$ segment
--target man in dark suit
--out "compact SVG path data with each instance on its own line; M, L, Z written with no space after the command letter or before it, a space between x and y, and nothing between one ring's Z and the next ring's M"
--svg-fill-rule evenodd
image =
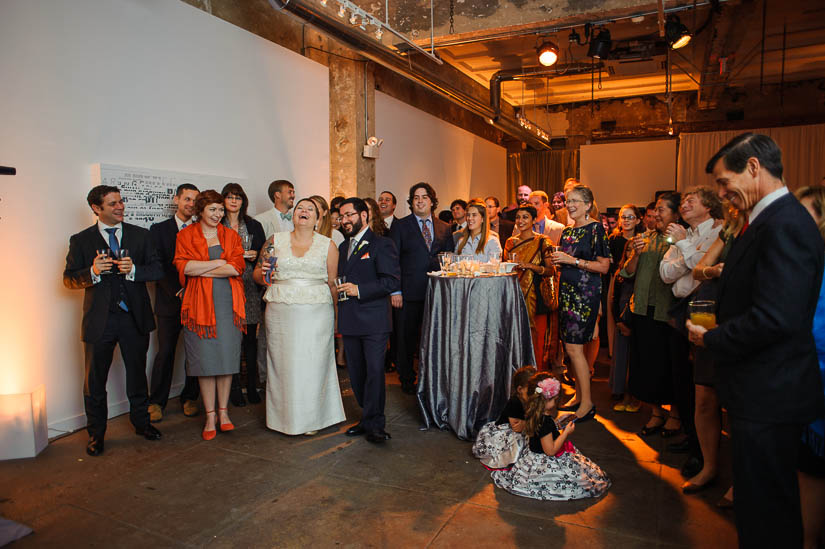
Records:
M420 327L423 319L425 298L428 281L427 272L439 270L438 253L443 252L453 252L454 245L450 226L432 215L438 204L435 190L427 183L421 182L412 186L409 192L408 203L413 213L393 223L390 235L397 249L401 271L401 291L394 293L391 297L392 306L401 310L398 343L397 365L403 393L415 394L415 374L412 357L419 345Z
M149 423L146 360L150 332L156 327L145 282L161 279L162 270L148 231L140 227L123 222L124 203L117 187L100 185L88 192L87 201L98 218L98 223L71 237L63 278L64 285L71 289L85 289L81 333L85 354L84 402L90 438L86 450L89 455L98 456L104 452L104 438L108 414L106 384L115 346L120 345L126 373L126 386L130 407L130 419L137 433L149 440L160 439L161 433ZM128 255L115 260L100 251L107 251L117 256L128 249Z
M151 422L160 422L168 400L173 376L176 349L181 329L180 313L181 303L178 293L181 289L178 272L173 263L177 233L183 228L191 224L195 202L199 191L193 184L185 183L177 187L173 201L177 207L175 215L164 221L153 224L150 228L150 234L161 263L164 276L157 283L154 303L157 320L157 337L158 347L152 368L149 413ZM190 417L198 414L197 400L199 395L199 385L196 377L187 376L180 397L184 415Z
M498 234L499 240L503 250L506 241L512 234L514 227L514 223L500 216L500 203L497 197L493 196L488 196L485 200L487 215L490 225L490 229ZM506 258L501 259L506 260Z
M395 196L392 192L385 190L380 193L377 201L380 209L381 215L388 229L391 229L393 223L398 219L395 215L395 211L397 207L397 200ZM397 361L396 357L397 351L397 327L399 324L398 316L400 311L393 309L393 330L390 335L389 350L385 359L385 372L393 372L397 370L394 365Z
M768 136L746 133L726 144L707 164L706 170L714 176L721 197L728 199L750 221L728 253L721 276L717 312L718 327L708 331L687 321L691 342L706 346L715 357L718 396L728 411L732 437L736 523L741 547L801 547L802 529L797 471L798 449L803 425L821 415L825 407L812 331L812 324L823 271L822 241L813 219L783 185L781 150Z
M350 198L341 203L342 228L347 239L339 246L338 276L346 276L347 282L337 288L349 298L338 302L338 328L342 337L352 389L363 412L361 421L346 431L347 436L365 434L369 442L382 443L391 437L385 430L385 391L384 362L387 343L392 324L389 295L400 287L400 271L395 247L390 239L376 235L369 228L369 212L367 204L360 198Z

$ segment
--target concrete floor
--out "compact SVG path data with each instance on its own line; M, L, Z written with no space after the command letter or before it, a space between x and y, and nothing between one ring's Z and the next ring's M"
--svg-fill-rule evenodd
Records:
M396 374L388 375L387 428L394 438L382 447L342 435L345 428L360 416L344 372L340 370L348 422L325 430L315 437L281 435L265 429L263 404L230 410L237 429L206 443L200 438L203 416L185 419L175 399L160 425L164 439L151 443L135 436L125 415L109 421L105 456L92 459L85 454L86 434L82 431L55 441L37 458L0 463L0 515L31 526L35 531L13 547L169 547L192 546L229 547L654 547L669 546L736 547L736 536L731 512L717 509L714 504L727 488L730 479L727 444L723 442L724 475L714 487L699 495L682 496L678 469L685 457L664 452L665 441L657 435L644 440L635 434L647 419L647 413L615 414L605 381L606 367L600 363L594 385L599 414L597 420L578 426L572 441L610 475L614 484L603 499L571 502L542 502L514 496L494 487L489 475L471 455L471 444L458 440L451 432L419 431L419 415L414 398L401 393Z

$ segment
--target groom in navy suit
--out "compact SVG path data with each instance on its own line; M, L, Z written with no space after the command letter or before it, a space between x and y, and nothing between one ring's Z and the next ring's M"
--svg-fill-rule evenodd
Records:
M384 367L386 347L392 327L392 320L389 295L400 288L400 270L395 246L389 238L378 236L368 228L369 212L367 204L361 198L349 198L340 205L341 227L347 239L339 246L338 275L346 277L347 282L338 287L339 292L345 292L349 299L338 301L338 329L342 337L352 389L363 412L361 421L346 431L347 436L365 435L369 442L382 443L391 437L385 430L385 390Z

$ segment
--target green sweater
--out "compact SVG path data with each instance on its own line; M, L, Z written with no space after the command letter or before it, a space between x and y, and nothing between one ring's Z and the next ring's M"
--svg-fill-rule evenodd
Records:
M659 265L671 244L667 243L664 235L655 231L648 231L643 234L649 241L641 253L634 274L628 273L624 265L619 275L627 279L635 278L634 289L630 304L631 312L645 317L649 306L654 307L654 319L658 321L667 322L669 318L668 312L673 302L672 285L663 282L659 274ZM628 260L632 259L635 253L631 251Z

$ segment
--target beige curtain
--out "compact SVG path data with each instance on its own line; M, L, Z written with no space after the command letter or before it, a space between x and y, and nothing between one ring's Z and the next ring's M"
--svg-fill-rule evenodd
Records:
M578 177L579 150L561 150L557 151L526 152L510 154L507 160L508 177L507 182L507 194L506 199L502 201L502 205L514 203L517 186L526 185L533 190L543 190L551 197L556 192L561 191L565 180L570 177Z
M784 177L788 188L792 191L807 185L819 184L825 176L825 124L756 129L748 131L769 135L782 150L783 156ZM709 159L724 145L742 132L742 130L699 133L682 133L679 139L677 178L677 189L681 191L696 185L714 185L709 175L705 173L705 167Z

